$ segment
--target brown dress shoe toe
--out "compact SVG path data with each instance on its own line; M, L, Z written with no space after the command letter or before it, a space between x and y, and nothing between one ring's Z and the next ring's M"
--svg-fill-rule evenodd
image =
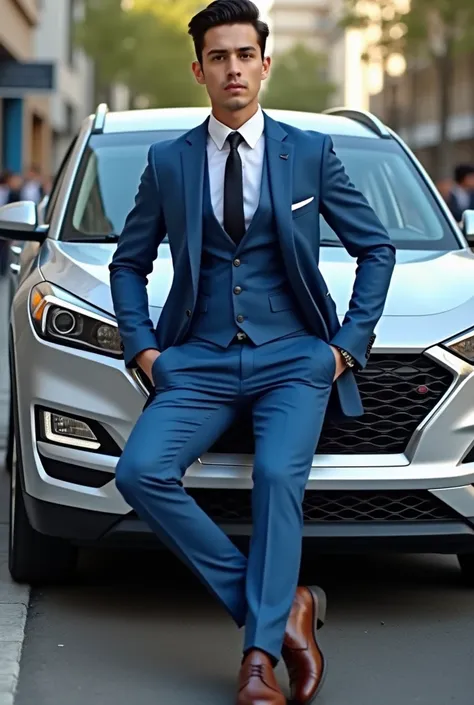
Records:
M326 662L317 641L316 634L317 630L323 626L326 614L326 595L320 587L298 587L287 625L282 651L282 656L289 674L292 703L296 705L308 705L313 702L322 687L326 673Z
M277 682L272 664L270 658L264 653L258 650L254 650L249 652L240 669L238 689L237 705L286 705L286 699Z

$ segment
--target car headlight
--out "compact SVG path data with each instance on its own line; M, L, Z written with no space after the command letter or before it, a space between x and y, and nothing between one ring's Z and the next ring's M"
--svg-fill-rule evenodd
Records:
M40 337L55 343L90 350L118 358L122 358L121 342L116 321L65 291L44 281L32 289L29 303L32 322L35 330Z
M452 352L472 364L474 364L474 330L471 330L450 340L445 342L444 346Z

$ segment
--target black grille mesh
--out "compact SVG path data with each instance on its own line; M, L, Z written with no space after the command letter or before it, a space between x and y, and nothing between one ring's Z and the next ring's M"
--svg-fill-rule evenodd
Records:
M454 511L427 491L388 491L379 493L368 491L330 491L308 490L305 494L303 509L305 523L338 522L368 522L377 521L406 522L423 522L451 520L457 517ZM221 523L251 523L251 490L209 489L187 489L189 493L214 521Z
M450 372L423 355L395 355L373 354L366 368L356 375L365 411L364 416L337 423L331 422L325 423L317 450L318 454L375 454L400 453L404 451L415 429L444 395L451 384L452 376ZM251 454L255 451L250 414L245 414L215 443L209 452Z

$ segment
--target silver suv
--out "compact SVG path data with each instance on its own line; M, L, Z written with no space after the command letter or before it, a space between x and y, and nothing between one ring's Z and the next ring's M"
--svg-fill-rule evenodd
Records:
M10 350L12 390L12 439L10 572L15 580L35 583L63 579L74 572L79 546L157 541L116 490L113 472L127 438L148 397L150 384L140 371L125 369L110 291L108 266L127 214L131 210L150 142L173 139L205 120L205 109L154 110L112 113L102 106L84 122L59 171L49 202L13 204L0 209L0 236L24 243L11 315ZM365 194L397 246L397 264L384 315L377 328L377 343L366 369L357 375L366 415L341 423L327 422L317 448L304 502L305 534L322 550L390 550L457 553L467 581L474 584L474 259L468 244L474 233L474 212L465 212L463 235L419 163L397 136L371 114L340 109L324 114L268 111L276 119L304 129L328 132L355 185ZM251 534L251 480L253 437L249 418L244 416L189 468L184 483L197 502L233 537ZM356 264L323 220L321 268L341 319L348 307ZM157 322L171 285L174 270L166 241L160 247L148 287L151 317Z

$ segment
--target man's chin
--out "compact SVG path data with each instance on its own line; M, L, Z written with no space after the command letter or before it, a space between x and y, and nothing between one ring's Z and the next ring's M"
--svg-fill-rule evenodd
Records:
M247 96L247 98L243 97L233 96L226 101L225 105L226 109L232 112L236 112L240 110L244 109L248 106L251 101Z

